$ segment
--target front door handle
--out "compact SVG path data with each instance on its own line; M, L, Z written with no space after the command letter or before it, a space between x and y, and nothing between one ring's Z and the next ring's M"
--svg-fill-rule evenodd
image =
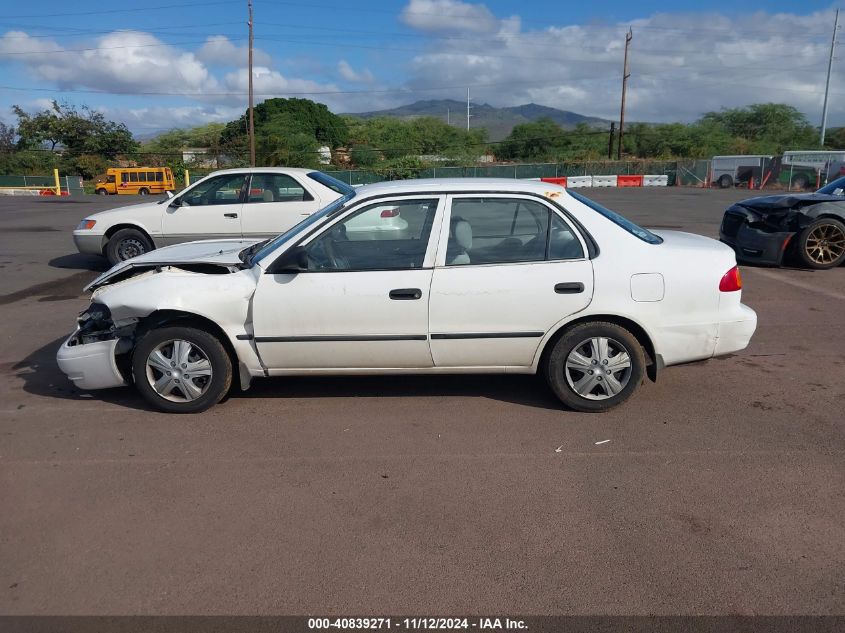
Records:
M237 218L239 214L235 213L223 213L224 217L229 218Z
M416 288L405 288L401 289L394 289L389 292L389 298L393 300L417 300L422 297L422 293L420 289Z
M566 282L564 283L559 283L554 286L555 292L559 294L576 294L584 292L584 284L580 282Z

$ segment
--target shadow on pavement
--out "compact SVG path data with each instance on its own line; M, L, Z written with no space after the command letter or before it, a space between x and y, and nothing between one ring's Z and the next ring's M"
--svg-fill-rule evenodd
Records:
M254 380L250 389L244 393L235 387L230 394L231 400L265 398L339 398L374 397L385 398L408 397L478 397L543 409L559 410L563 408L539 376L515 375L441 375L435 376L387 375L382 376L282 377ZM55 358L57 350L64 340L63 336L34 351L22 360L10 365L10 374L23 381L23 391L35 395L66 400L99 400L137 410L153 411L132 387L108 389L89 392L77 390L57 366Z
M65 255L51 259L48 263L48 265L55 268L79 270L89 270L99 272L104 272L110 267L106 258L95 255L78 253Z

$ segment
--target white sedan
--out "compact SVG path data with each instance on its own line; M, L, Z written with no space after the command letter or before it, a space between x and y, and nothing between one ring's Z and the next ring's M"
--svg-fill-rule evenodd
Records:
M327 374L464 373L541 373L563 404L578 411L604 411L626 400L648 374L654 380L660 368L745 349L756 327L756 313L741 303L741 281L732 249L712 239L674 231L650 232L577 193L547 183L513 180L462 179L389 182L363 187L346 194L286 232L266 242L210 241L167 247L116 265L88 286L94 291L90 307L79 317L78 328L58 350L58 365L80 389L99 389L132 383L155 407L168 412L200 412L220 401L236 379L245 390L254 377ZM404 226L394 239L372 238L373 231L352 231L362 219L391 223L401 216Z
M169 199L126 206L86 216L72 234L79 252L106 256L111 265L164 246L203 239L263 239L273 237L297 224L305 217L354 189L349 186L319 171L291 168L244 168L215 171Z

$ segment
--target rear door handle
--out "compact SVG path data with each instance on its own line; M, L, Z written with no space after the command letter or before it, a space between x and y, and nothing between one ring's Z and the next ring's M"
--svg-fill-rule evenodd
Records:
M554 286L555 292L559 294L576 294L584 292L584 284L580 282L565 282L563 283L559 283Z
M239 214L235 213L223 213L224 217L229 218L237 218Z
M393 300L417 300L422 297L422 293L420 289L414 288L405 288L401 289L394 289L389 292L389 298Z

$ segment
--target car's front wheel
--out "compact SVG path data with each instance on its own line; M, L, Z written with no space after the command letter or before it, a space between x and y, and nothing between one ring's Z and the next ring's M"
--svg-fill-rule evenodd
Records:
M232 364L226 350L218 339L206 331L192 327L171 326L150 330L140 341L134 350L132 364L134 381L141 395L154 406L162 411L174 413L198 413L206 410L220 401L229 390L232 378Z
M627 400L642 381L645 369L645 354L639 342L628 330L616 324L605 322L592 322L577 325L566 331L557 341L546 358L545 373L547 381L556 396L567 406L577 411L588 412L601 412L609 410Z
M816 269L827 269L837 267L845 261L845 223L832 218L822 218L815 221L801 231L797 239L797 249L799 258L804 265Z
M111 265L133 258L153 250L153 245L147 236L139 230L131 228L127 228L116 231L110 238L106 246L105 253Z

